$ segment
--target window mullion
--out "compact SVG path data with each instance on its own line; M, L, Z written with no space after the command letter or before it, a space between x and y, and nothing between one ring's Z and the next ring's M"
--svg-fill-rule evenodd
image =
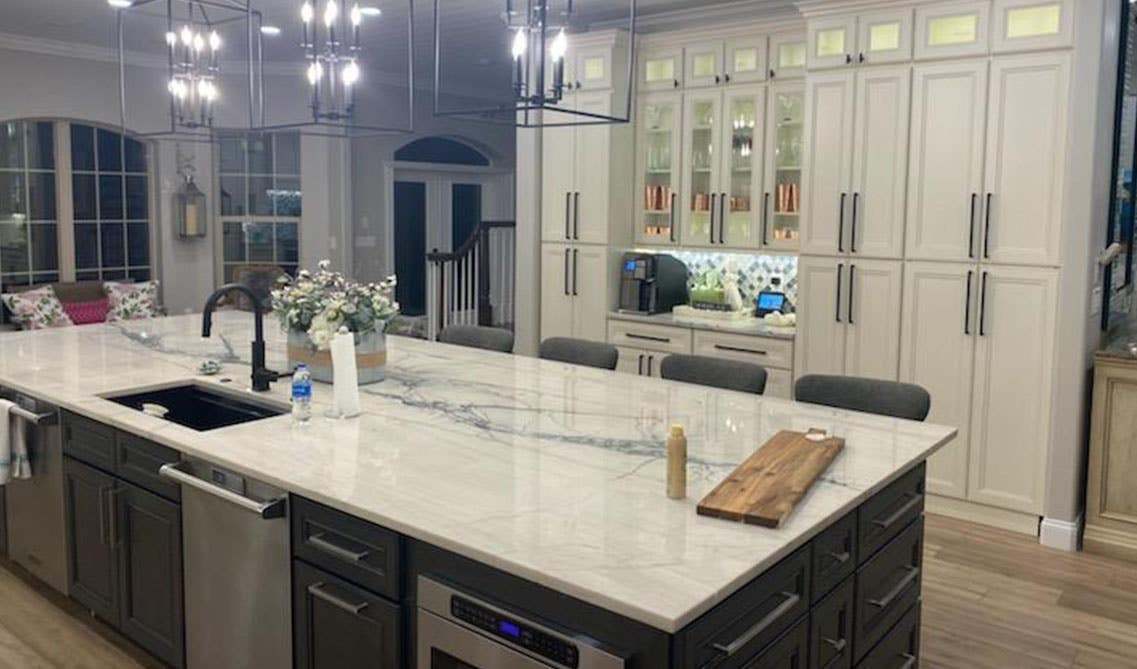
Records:
M70 124L64 121L54 122L55 168L58 270L61 282L72 282L76 281L76 256L74 222L73 180L71 157L71 147Z

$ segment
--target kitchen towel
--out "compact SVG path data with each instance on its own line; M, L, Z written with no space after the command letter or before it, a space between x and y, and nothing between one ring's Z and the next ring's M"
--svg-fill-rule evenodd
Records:
M339 417L352 417L360 414L360 402L357 363L355 353L354 335L342 328L334 337L330 346L333 368L333 414Z
M0 399L0 485L6 484L13 479L30 479L31 473L27 455L26 438L26 428L23 420L18 419L13 422L11 411L15 404L11 401Z

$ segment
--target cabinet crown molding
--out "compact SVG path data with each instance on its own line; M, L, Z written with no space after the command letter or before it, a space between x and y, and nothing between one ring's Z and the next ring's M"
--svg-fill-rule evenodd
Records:
M943 4L943 0L801 0L795 3L803 18L808 19L838 15L845 15L858 14L881 10L891 10L917 7L922 5L933 4Z

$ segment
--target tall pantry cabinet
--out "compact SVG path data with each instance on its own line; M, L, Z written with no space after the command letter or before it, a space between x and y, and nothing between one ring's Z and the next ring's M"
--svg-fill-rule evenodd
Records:
M918 383L932 395L930 421L959 426L959 436L928 463L929 492L1029 517L1043 514L1053 387L1058 286L1074 4L1071 0L995 0L975 2L894 3L899 35L879 22L885 10L846 16L834 2L803 4L810 27L810 72L807 78L807 156L802 260L799 275L802 306L796 374L875 369L874 376ZM869 311L899 322L898 334L860 352L874 361L856 360L846 333L842 352L836 334L856 326L838 322L842 298L879 304ZM895 285L881 282L862 298L849 269L862 254L894 267L901 277ZM875 26L880 39L911 47L910 64L875 65L861 53ZM899 128L899 140L888 138L885 127Z
M579 124L587 118L568 113L545 112L545 124L566 123L560 127L549 125L541 130L543 143L541 241L541 339L559 336L605 341L607 312L615 305L618 286L618 264L613 256L631 243L631 207L628 201L628 189L632 179L633 136L630 124ZM560 107L607 116L622 116L626 110L627 70L627 35L621 31L608 31L573 36L566 60L567 93Z

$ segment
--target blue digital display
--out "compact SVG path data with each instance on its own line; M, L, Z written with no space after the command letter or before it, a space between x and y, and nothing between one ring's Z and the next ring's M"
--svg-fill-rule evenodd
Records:
M498 626L499 632L515 638L520 637L520 630L517 624L504 620L500 620Z
M759 296L757 304L757 308L764 310L777 310L781 309L785 301L785 295L780 293L766 292L762 292Z
M634 271L636 268L636 260L625 260L624 265L624 271Z

